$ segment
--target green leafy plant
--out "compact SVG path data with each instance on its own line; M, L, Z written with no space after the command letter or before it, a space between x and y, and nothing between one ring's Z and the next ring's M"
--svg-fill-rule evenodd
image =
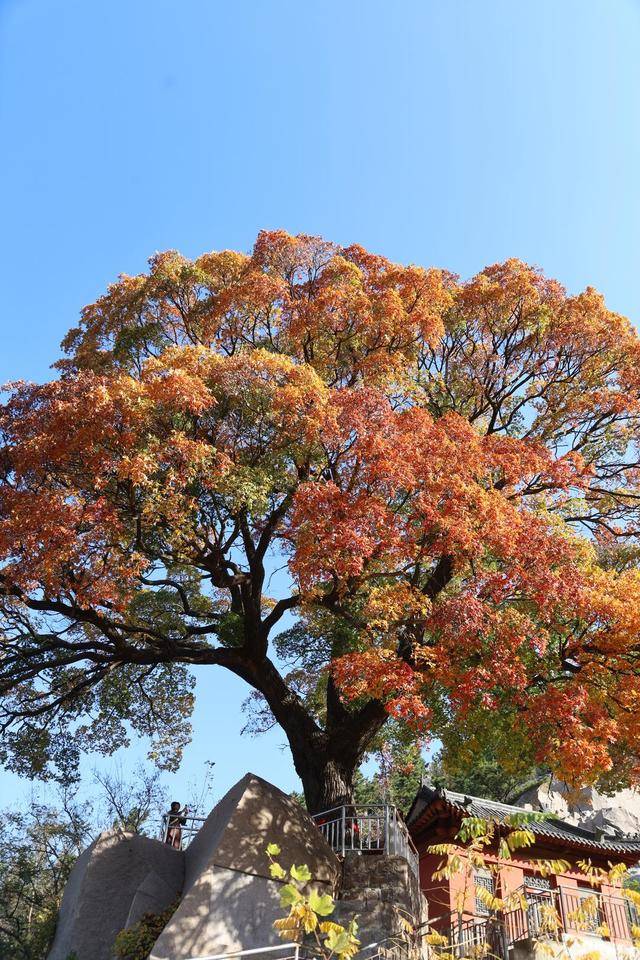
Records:
M354 917L346 927L327 919L335 911L335 902L332 896L312 889L308 893L306 887L313 878L307 865L292 865L287 871L276 859L282 851L277 844L271 843L265 848L270 864L270 873L272 878L283 881L280 897L282 908L288 908L288 915L275 921L274 926L281 938L288 941L301 943L305 937L311 937L317 955L325 960L351 960L359 950L360 942L356 937L358 926Z
M168 922L179 903L175 902L161 913L147 913L142 916L139 922L130 928L120 931L117 936L114 945L114 953L118 960L148 960L152 948L158 937Z

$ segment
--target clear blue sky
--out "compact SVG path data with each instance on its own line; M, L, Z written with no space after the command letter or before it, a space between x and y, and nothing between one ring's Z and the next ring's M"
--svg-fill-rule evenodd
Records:
M396 0L325 0L315 3L281 0L0 0L1 272L2 291L0 379L45 379L65 330L76 323L79 307L95 298L119 272L137 273L153 251L173 247L188 255L227 247L249 250L260 227L321 234L339 242L358 242L393 259L444 266L467 277L488 263L514 255L535 263L576 291L590 283L603 290L612 308L640 319L640 4L635 0ZM296 781L279 733L257 742L239 738L243 685L231 676L210 672L200 683L196 738L171 789L183 794L185 782L203 776L205 759L217 760L217 793L250 768L289 789ZM2 802L21 797L27 785L0 774Z

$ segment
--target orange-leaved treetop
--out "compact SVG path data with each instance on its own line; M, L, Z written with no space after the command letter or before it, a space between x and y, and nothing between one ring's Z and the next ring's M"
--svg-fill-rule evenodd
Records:
M524 751L572 782L592 782L608 774L621 783L640 781L640 613L639 526L640 340L628 320L611 312L593 288L574 296L518 259L489 267L465 283L443 270L399 266L356 246L343 248L314 237L263 232L250 256L227 251L189 260L172 251L155 256L146 275L122 277L82 313L81 324L64 339L58 378L42 385L16 383L0 413L0 555L2 760L17 771L70 777L81 749L114 750L135 730L152 737L158 763L175 764L189 730L194 666L223 666L251 686L264 722L282 726L312 811L351 798L354 772L388 719L416 737L441 735L451 726L501 723L504 751Z

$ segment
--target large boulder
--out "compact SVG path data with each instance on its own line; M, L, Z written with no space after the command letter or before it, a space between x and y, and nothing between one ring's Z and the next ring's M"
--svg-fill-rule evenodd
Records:
M184 882L184 854L156 840L119 830L103 832L82 854L75 863L64 892L54 940L47 960L64 960L74 952L79 960L112 960L115 937L122 929L135 924L145 912L160 913L179 898Z
M551 813L568 822L591 829L599 829L608 835L621 837L640 833L640 793L631 789L622 790L610 796L602 794L593 787L576 789L554 778L546 781L528 790L517 799L516 804L523 806L528 805L534 809Z
M253 774L247 774L218 803L187 850L185 857L185 881L182 901L153 948L150 960L182 960L278 943L278 937L272 926L274 920L283 915L279 900L280 882L271 878L265 849L270 841L279 844L282 850L281 861L284 866L306 863L312 875L311 885L324 892L334 893L340 876L340 862L302 807L280 790Z

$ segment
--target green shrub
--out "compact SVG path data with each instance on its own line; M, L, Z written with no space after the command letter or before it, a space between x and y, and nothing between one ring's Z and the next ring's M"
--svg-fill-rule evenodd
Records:
M177 901L160 914L148 913L143 915L139 922L130 928L120 931L116 938L114 946L115 956L120 960L148 960L151 949L177 907Z

